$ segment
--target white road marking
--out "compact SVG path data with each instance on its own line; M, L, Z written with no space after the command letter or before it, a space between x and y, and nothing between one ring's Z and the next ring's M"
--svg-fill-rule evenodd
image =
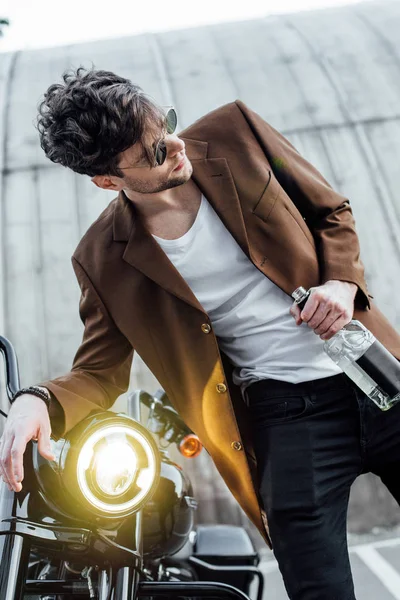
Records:
M400 600L400 573L375 549L376 543L374 548L372 545L361 545L352 549L381 582L384 587L389 591L396 600Z
M375 548L394 547L400 545L400 538L389 538L387 539L369 543Z

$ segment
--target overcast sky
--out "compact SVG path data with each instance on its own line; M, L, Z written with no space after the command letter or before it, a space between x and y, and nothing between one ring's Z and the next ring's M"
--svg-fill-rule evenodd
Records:
M233 2L229 0L134 0L105 0L104 4L94 0L69 0L62 2L55 0L1 0L0 17L8 17L11 25L5 28L5 35L0 40L0 51L46 47L113 37L118 37L146 32L177 29L213 23L249 19L286 12L297 12L302 10L321 9L331 6L359 3L359 0L238 0ZM106 6L107 10L101 7Z

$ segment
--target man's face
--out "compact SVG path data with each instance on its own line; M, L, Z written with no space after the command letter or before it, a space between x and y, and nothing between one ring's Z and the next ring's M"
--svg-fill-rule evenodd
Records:
M119 166L122 170L124 174L123 178L119 178L122 183L122 188L134 192L144 194L153 194L182 185L189 180L193 172L193 168L185 152L185 145L183 141L178 138L176 134L169 134L164 131L160 132L158 139L164 141L166 148L166 157L164 163L153 168L150 167L144 155L142 145L138 143L129 148L120 155Z

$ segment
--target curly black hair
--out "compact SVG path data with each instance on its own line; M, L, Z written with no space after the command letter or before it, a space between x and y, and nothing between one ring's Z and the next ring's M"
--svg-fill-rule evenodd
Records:
M44 94L44 99L39 103L36 127L39 132L41 146L49 160L69 168L78 173L91 176L100 175L113 175L123 178L123 172L118 168L119 154L138 142L142 143L144 156L151 166L154 160L154 151L152 147L164 125L164 116L161 109L138 85L109 71L80 68L76 70L68 70L63 73L62 78L64 83L51 85ZM145 143L144 132L150 135L151 143Z

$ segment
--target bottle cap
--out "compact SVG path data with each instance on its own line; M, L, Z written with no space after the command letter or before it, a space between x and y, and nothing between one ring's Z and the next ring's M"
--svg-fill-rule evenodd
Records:
M304 287L300 286L301 287L296 288L291 295L294 299L297 304L298 304L303 300L309 295L309 293Z

